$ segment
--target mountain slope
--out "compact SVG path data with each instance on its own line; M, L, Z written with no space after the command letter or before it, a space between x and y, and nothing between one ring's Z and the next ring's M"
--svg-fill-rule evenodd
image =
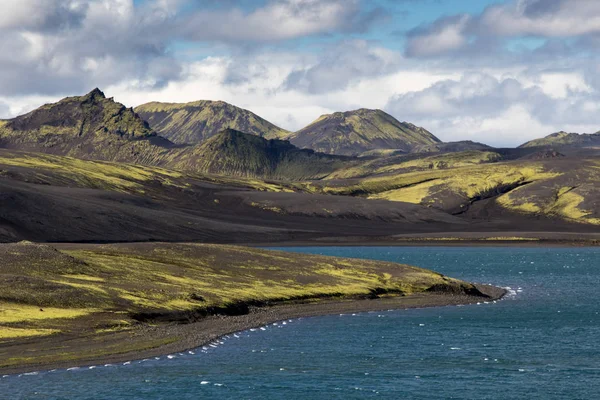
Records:
M600 146L600 133L590 134L569 133L562 131L554 133L543 138L533 140L523 144L518 148L543 147L550 147L573 146L581 147L594 146Z
M231 129L226 129L199 145L173 151L169 157L168 166L176 169L206 173L251 177L261 177L286 180L317 179L325 176L349 162L345 158L315 153L311 150L301 150L286 141L274 139L269 140L253 135L244 133Z
M104 242L127 241L151 241L258 242L340 236L377 236L407 232L418 226L436 232L446 230L450 226L461 225L462 221L441 211L413 204L403 204L359 198L293 192L300 189L294 184L279 184L254 178L248 179L180 172L154 167L102 161L92 161L46 154L0 149L0 242L25 240L61 242L85 241Z
M176 143L200 143L215 135L224 129L230 128L270 139L281 138L288 136L289 132L276 126L255 114L249 111L221 101L198 101L189 103L167 103L151 102L136 107L135 111L157 132L162 136Z
M493 147L486 145L482 143L470 141L463 141L440 143L435 143L427 145L423 145L415 147L412 151L415 153L441 153L452 152L475 151L493 151Z
M360 109L358 110L324 115L308 126L290 136L290 141L297 146L303 148L309 148L319 152L342 155L355 155L377 149L395 149L408 152L417 146L433 144L441 142L435 136L426 130L406 122L400 122L390 115L380 110Z
M45 105L27 114L0 123L0 148L14 150L39 152L82 159L122 162L184 170L191 172L247 177L287 180L321 178L351 161L346 158L315 153L311 150L301 150L286 141L271 140L229 129L216 133L201 144L176 145L159 135L134 111L105 97L100 90L96 89L86 95L66 98L56 103Z
M162 154L173 146L171 142L156 135L144 121L129 108L107 97L97 88L84 96L68 97L56 103L47 104L22 116L0 122L0 147L70 156L87 159L96 159L142 163L151 163L159 159Z

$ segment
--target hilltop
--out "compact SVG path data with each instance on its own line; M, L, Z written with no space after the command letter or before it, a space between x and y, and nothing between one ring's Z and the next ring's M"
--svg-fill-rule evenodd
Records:
M405 152L409 152L417 146L435 144L441 141L425 129L406 122L400 122L390 115L380 110L360 109L355 111L339 112L322 116L308 126L296 132L290 136L290 141L297 146L303 148L309 148L319 152L342 155L356 155L373 150L382 149L392 149Z
M183 144L194 144L201 143L226 129L232 129L270 139L280 139L286 137L291 133L278 127L248 110L237 107L222 101L211 101L205 100L187 103L168 103L152 102L141 105L135 108L135 112L139 114L158 134L176 143Z
M590 134L569 133L561 131L549 135L543 138L533 140L520 145L519 148L544 147L551 147L574 146L580 147L595 146L600 146L600 133Z
M95 89L84 96L68 97L56 103L47 104L27 114L0 123L0 148L38 152L83 159L121 162L183 170L191 172L247 177L274 178L284 180L313 179L324 177L348 161L343 158L315 153L310 150L300 150L285 140L268 139L231 129L225 129L215 133L202 143L193 145L176 145L159 135L137 113L103 94L100 90Z
M86 95L82 96L68 97L56 103L47 104L24 115L8 120L0 121L0 147L5 148L40 152L86 159L97 159L128 162L147 163L157 162L163 153L173 146L171 142L159 136L131 109L105 96L99 89L95 89Z
M344 166L349 161L344 158L315 153L311 150L300 150L287 141L274 139L269 140L253 135L229 129L220 132L199 145L179 151L174 151L170 158L169 167L178 169L205 173L229 175L247 177L259 177L272 179L287 180L319 179Z

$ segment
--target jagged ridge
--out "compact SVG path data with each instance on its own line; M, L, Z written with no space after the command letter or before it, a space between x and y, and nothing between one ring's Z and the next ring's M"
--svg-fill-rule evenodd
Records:
M98 88L84 96L68 97L56 103L48 104L26 114L0 123L0 147L41 152L90 159L145 163L156 162L162 153L172 146L171 142L158 136L133 110L105 96Z
M311 150L303 150L299 149L287 141L274 139L269 140L256 136L231 129L226 129L199 145L172 153L170 166L178 169L209 173L251 177L264 177L287 180L310 179L323 177L342 166L346 160L342 157L338 157L315 153Z

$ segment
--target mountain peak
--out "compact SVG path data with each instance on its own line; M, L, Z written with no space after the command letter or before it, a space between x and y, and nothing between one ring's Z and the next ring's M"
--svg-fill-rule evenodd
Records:
M407 123L400 122L392 116L379 109L360 108L356 110L323 115L308 126L297 132L290 137L291 142L297 146L312 149L319 152L342 155L355 155L374 150L387 149L395 149L407 152L418 146L432 144L441 142L435 136L423 128Z
M122 104L106 98L98 88L83 96L67 97L55 103L47 104L35 110L7 121L0 130L0 137L6 147L18 147L30 150L82 157L86 157L92 154L100 159L112 159L113 155L121 151L121 147L133 140L137 141L144 138L156 138L156 135L140 117ZM103 147L98 144L102 142L106 142Z
M201 143L216 135L226 128L230 128L269 139L287 137L290 133L249 111L222 101L202 100L188 103L163 103L151 102L136 107L135 111L159 134L178 144L194 144Z
M98 88L96 87L90 92L86 95L85 94L84 98L95 99L105 99L106 97L104 93Z

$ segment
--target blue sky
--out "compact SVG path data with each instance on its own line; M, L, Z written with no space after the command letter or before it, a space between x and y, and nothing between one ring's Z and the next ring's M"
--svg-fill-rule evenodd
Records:
M3 12L0 16L0 118L21 114L43 103L87 92L96 86L130 107L149 101L187 102L202 99L223 100L248 109L289 130L299 129L322 114L362 107L383 109L399 119L421 125L444 140L474 140L498 146L510 146L560 130L595 133L600 127L595 117L600 109L600 51L600 0L127 0L3 0Z

